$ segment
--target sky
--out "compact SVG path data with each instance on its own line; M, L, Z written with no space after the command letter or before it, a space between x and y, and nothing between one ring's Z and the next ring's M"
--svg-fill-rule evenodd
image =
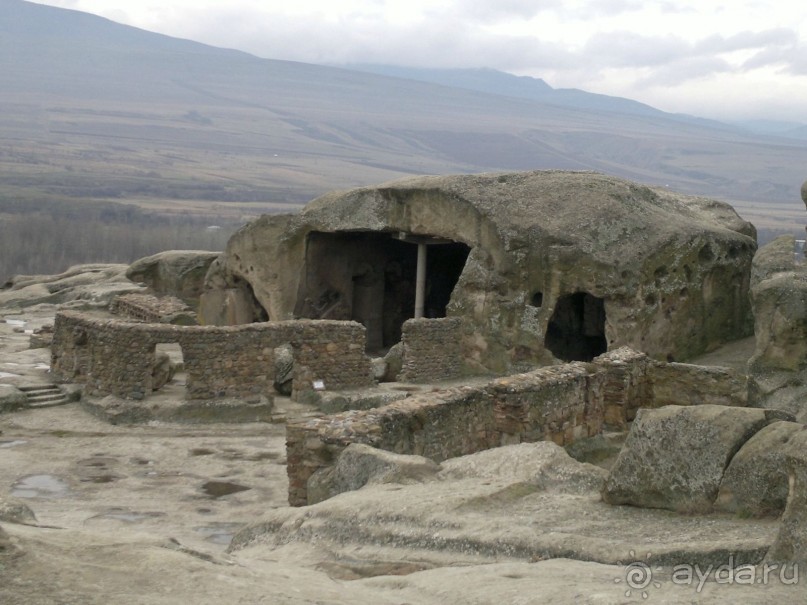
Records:
M239 49L261 57L327 64L376 63L435 68L490 68L543 79L554 88L572 88L635 99L663 110L725 120L760 119L807 122L807 10L796 0L253 0L37 0L43 4L93 13L128 25L222 47Z

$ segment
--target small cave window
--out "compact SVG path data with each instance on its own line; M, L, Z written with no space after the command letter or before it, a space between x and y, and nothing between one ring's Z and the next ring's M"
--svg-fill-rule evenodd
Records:
M595 357L607 351L607 342L605 334L605 316L604 300L585 292L577 292L572 294L561 296L557 301L546 331L545 346L556 357L564 361L590 361Z
M542 307L543 303L543 292L537 291L532 294L530 301L530 305L534 307L538 308Z

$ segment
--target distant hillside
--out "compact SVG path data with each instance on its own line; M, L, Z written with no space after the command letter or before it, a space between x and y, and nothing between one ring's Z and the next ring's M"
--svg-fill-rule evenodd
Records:
M807 141L762 135L689 116L671 115L634 101L573 90L554 90L543 81L486 70L413 70L393 67L348 69L271 60L142 31L87 14L15 0L0 0L0 199L72 199L127 202L179 212L224 203L246 214L303 202L327 190L381 182L407 174L450 173L550 168L595 170L687 192L733 200L746 209L751 203L771 208L798 205L798 189L807 175Z
M426 82L492 94L532 100L561 106L605 112L618 112L640 116L649 116L678 119L685 121L706 121L689 116L670 114L633 100L617 97L591 93L576 89L554 89L541 79L523 76L517 76L489 68L473 69L431 69L369 64L348 64L345 68L388 76ZM710 124L716 127L727 127L716 122Z

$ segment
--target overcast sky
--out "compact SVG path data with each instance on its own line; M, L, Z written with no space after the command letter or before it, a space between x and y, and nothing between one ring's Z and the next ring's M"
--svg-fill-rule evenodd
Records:
M807 122L807 10L795 0L252 0L38 0L44 4L85 11L149 30L249 52L261 57L333 64L356 62L428 67L490 67L517 74L544 78L552 87L570 87L635 99L665 110L721 119L758 118Z

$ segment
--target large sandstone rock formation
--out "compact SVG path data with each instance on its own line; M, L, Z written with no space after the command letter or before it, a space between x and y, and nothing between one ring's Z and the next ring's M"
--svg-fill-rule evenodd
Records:
M455 316L464 319L463 353L468 366L477 370L505 371L560 360L586 360L609 349L626 345L664 359L685 359L751 332L749 266L756 247L754 228L725 204L713 200L683 196L596 173L551 171L539 172L409 178L374 187L331 193L312 201L298 215L264 216L236 232L208 274L200 311L206 324L300 317L356 320L366 325L369 348L386 349L399 340L402 321L412 316L418 245L427 247L426 317Z
M202 251L175 250L161 252L157 254L137 260L129 268L126 273L127 278L136 283L144 283L158 294L175 296L184 299L197 299L203 290L204 278L212 262L219 256L220 252Z
M750 377L749 392L749 405L789 410L802 422L807 419L807 408L804 404L807 389L804 385L807 380L807 266L795 261L795 244L793 236L782 236L760 249L754 258L752 267L751 288L756 346L754 354L747 365Z
M11 308L18 307L22 308L42 304L58 304L64 307L107 307L113 298L121 294L140 291L142 288L128 280L125 274L129 265L115 264L86 264L71 267L63 273L52 275L16 275L0 287L0 307Z

